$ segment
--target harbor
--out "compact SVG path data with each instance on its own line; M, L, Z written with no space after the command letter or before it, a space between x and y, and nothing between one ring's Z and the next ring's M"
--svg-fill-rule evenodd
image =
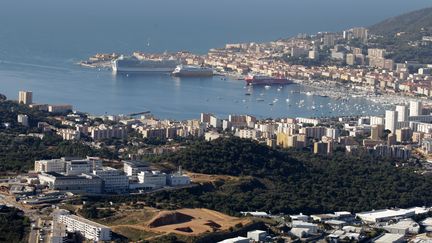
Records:
M250 86L245 80L252 78L235 72L218 69L214 71L215 78L200 77L213 85L220 86L229 83L226 87L235 86L230 88L233 95L228 97L221 95L208 94L208 97L202 97L200 102L205 105L226 104L234 109L226 109L235 112L244 111L259 116L266 116L263 114L270 114L277 117L282 117L291 114L318 117L341 115L373 115L400 104L407 103L412 100L419 100L419 97L407 96L401 94L383 93L372 87L350 83L342 83L327 79L307 79L291 78L292 84L283 82L284 79L272 79L274 83L270 82L266 85ZM179 60L179 62L184 63L191 59L197 59L196 55L186 52L155 54L146 54L135 51L134 56L143 58ZM110 69L109 65L119 54L98 54L84 62L94 61L90 67L100 70ZM114 78L127 82L127 78L136 81L147 78L145 74L131 73ZM177 80L182 85L186 85L187 77L168 77L162 74L163 79ZM421 99L427 107L431 105L428 99ZM243 86L244 91L238 92L239 86ZM263 109L269 110L265 113L259 112ZM224 110L220 114L226 114ZM177 66L177 71L181 66ZM156 74L152 74L153 79Z

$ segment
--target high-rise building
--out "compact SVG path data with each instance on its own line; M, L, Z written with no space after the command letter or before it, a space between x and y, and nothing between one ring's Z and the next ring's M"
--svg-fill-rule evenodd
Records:
M320 141L321 142L316 142L314 143L313 152L315 154L321 154L323 155L328 153L328 144L326 143L324 143Z
M404 121L408 121L408 107L404 105L397 105L396 108L397 113L398 111L398 116L397 121L400 122Z
M396 130L396 141L399 142L407 142L411 140L412 132L411 128L407 127L399 129Z
M349 65L354 65L356 64L355 55L353 54L347 54L346 57L346 64Z
M351 31L354 38L358 38L359 39L363 42L367 42L368 38L368 29L367 29L363 27L355 27L357 28L352 28Z
M30 91L19 91L19 100L18 100L20 104L23 104L28 105L32 104L32 92Z
M210 117L213 115L209 113L201 113L200 116L200 122L203 123L210 123Z
M395 133L396 128L397 124L398 112L396 111L386 110L385 113L385 129L389 130L392 132L390 133Z
M376 58L384 58L386 53L386 50L385 49L373 48L369 48L368 51L368 57L371 58L371 57Z
M409 116L417 116L422 115L422 103L419 101L410 101Z
M333 47L335 44L336 38L334 34L330 33L331 34L325 34L323 38L323 44L324 46Z
M214 127L215 128L220 128L222 127L222 123L221 119L220 119L213 115L211 115L210 118L210 126Z
M374 140L380 140L382 138L384 130L384 125L380 124L376 124L371 126L371 139Z

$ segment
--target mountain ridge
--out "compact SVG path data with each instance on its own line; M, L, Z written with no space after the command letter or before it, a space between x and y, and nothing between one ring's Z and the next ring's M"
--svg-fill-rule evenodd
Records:
M428 7L410 12L400 15L389 18L370 26L369 27L370 32L374 34L383 35L395 35L396 33L403 32L414 34L417 32L431 32L432 28L432 7Z

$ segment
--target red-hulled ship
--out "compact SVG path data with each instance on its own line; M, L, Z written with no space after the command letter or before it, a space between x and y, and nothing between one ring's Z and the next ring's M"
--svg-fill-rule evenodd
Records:
M280 85L285 84L289 84L293 83L292 80L282 77L275 77L260 75L255 75L251 76L251 75L245 78L247 85L265 85L278 84Z

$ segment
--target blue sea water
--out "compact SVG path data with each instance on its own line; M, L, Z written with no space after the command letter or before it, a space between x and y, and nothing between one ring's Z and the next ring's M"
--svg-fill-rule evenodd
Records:
M204 54L209 48L222 46L226 43L254 41L259 42L288 37L300 33L314 33L318 31L336 31L356 26L367 26L391 16L432 5L429 0L379 0L302 0L137 0L78 0L70 1L48 0L2 0L0 4L0 92L12 99L16 97L19 90L33 90L34 101L40 103L71 103L79 110L99 114L123 114L148 110L160 117L180 119L197 117L200 112L211 112L221 115L232 113L248 113L263 117L307 116L350 114L358 112L356 107L368 107L370 103L362 99L352 99L347 106L331 113L328 107L337 102L328 98L309 96L290 92L302 90L302 86L290 85L277 92L276 86L269 90L254 88L252 96L245 96L244 82L234 80L222 80L218 77L211 78L179 79L165 75L115 76L110 72L82 68L73 64L98 52L113 52L130 53L136 50L155 52L187 50ZM287 97L292 104L305 99L305 108L284 102ZM311 105L318 106L317 110L307 109ZM280 100L273 105L269 105L275 98ZM263 103L255 100L259 97L264 97ZM373 113L383 112L379 110L367 111Z

